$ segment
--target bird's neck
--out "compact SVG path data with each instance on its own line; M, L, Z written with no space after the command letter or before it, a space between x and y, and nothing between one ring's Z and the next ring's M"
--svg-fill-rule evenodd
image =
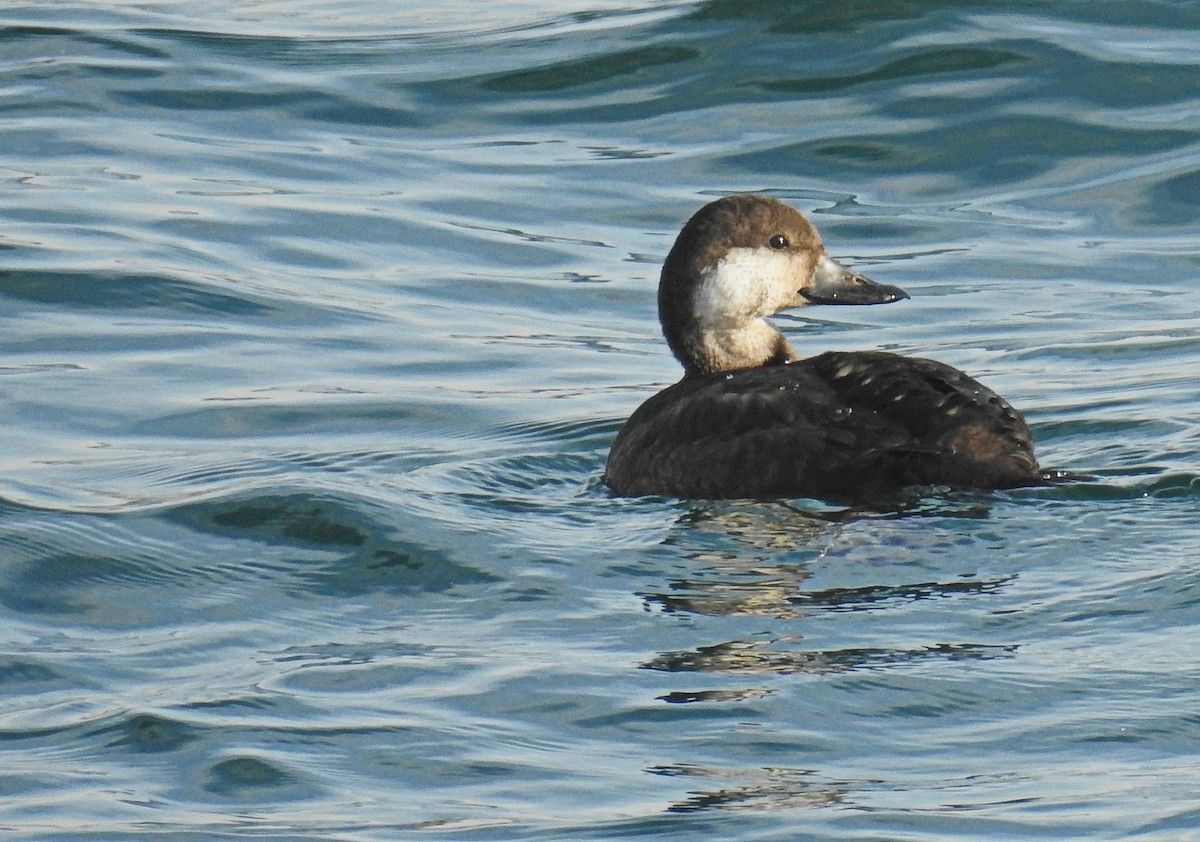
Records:
M783 336L766 319L758 318L744 324L708 326L694 325L688 336L677 342L675 337L667 336L670 346L688 374L702 374L751 368L786 363L799 358Z

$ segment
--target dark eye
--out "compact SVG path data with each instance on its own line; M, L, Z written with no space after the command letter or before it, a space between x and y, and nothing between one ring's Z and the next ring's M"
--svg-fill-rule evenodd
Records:
M770 247L777 250L785 248L788 246L789 242L786 236L782 234L774 234L769 240Z

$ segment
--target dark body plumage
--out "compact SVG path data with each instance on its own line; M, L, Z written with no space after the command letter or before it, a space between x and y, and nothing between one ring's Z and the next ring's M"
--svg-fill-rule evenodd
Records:
M644 402L625 424L614 443L608 461L606 479L615 492L632 495L653 494L693 498L817 497L831 499L864 499L919 485L982 488L1016 487L1041 481L1030 434L1021 414L993 392L955 368L930 360L879 352L831 352L789 364L688 376Z
M686 223L665 261L659 287L659 313L665 338L685 371L683 379L643 403L623 425L610 451L605 480L616 493L714 499L796 497L862 500L877 499L911 486L989 489L1043 483L1029 430L1021 414L1000 397L964 373L939 362L880 352L829 352L803 360L765 317L785 309L821 304L877 304L907 299L905 291L873 281L831 259L812 225L796 209L766 196L729 196L707 204Z

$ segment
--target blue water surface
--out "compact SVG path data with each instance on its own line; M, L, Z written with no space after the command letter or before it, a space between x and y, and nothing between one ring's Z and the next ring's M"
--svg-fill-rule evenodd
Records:
M1200 317L1200 8L1190 2L876 2L536 0L478 3L291 0L236 2L7 3L0 17L0 827L13 840L770 840L1194 839L1200 831ZM811 216L837 257L914 297L886 308L812 308L777 319L797 349L879 348L936 358L974 374L1026 411L1044 464L1091 477L1062 487L982 494L930 494L896 511L853 510L816 501L702 503L611 497L600 480L610 440L635 405L680 375L658 332L654 301L659 264L681 222L711 197L751 189L780 196Z

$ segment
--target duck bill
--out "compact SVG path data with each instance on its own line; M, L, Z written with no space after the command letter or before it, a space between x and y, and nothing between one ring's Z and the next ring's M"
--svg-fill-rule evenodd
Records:
M864 305L894 302L911 297L899 287L878 283L845 267L827 255L822 257L815 270L811 284L806 288L800 290L800 295L812 304Z

